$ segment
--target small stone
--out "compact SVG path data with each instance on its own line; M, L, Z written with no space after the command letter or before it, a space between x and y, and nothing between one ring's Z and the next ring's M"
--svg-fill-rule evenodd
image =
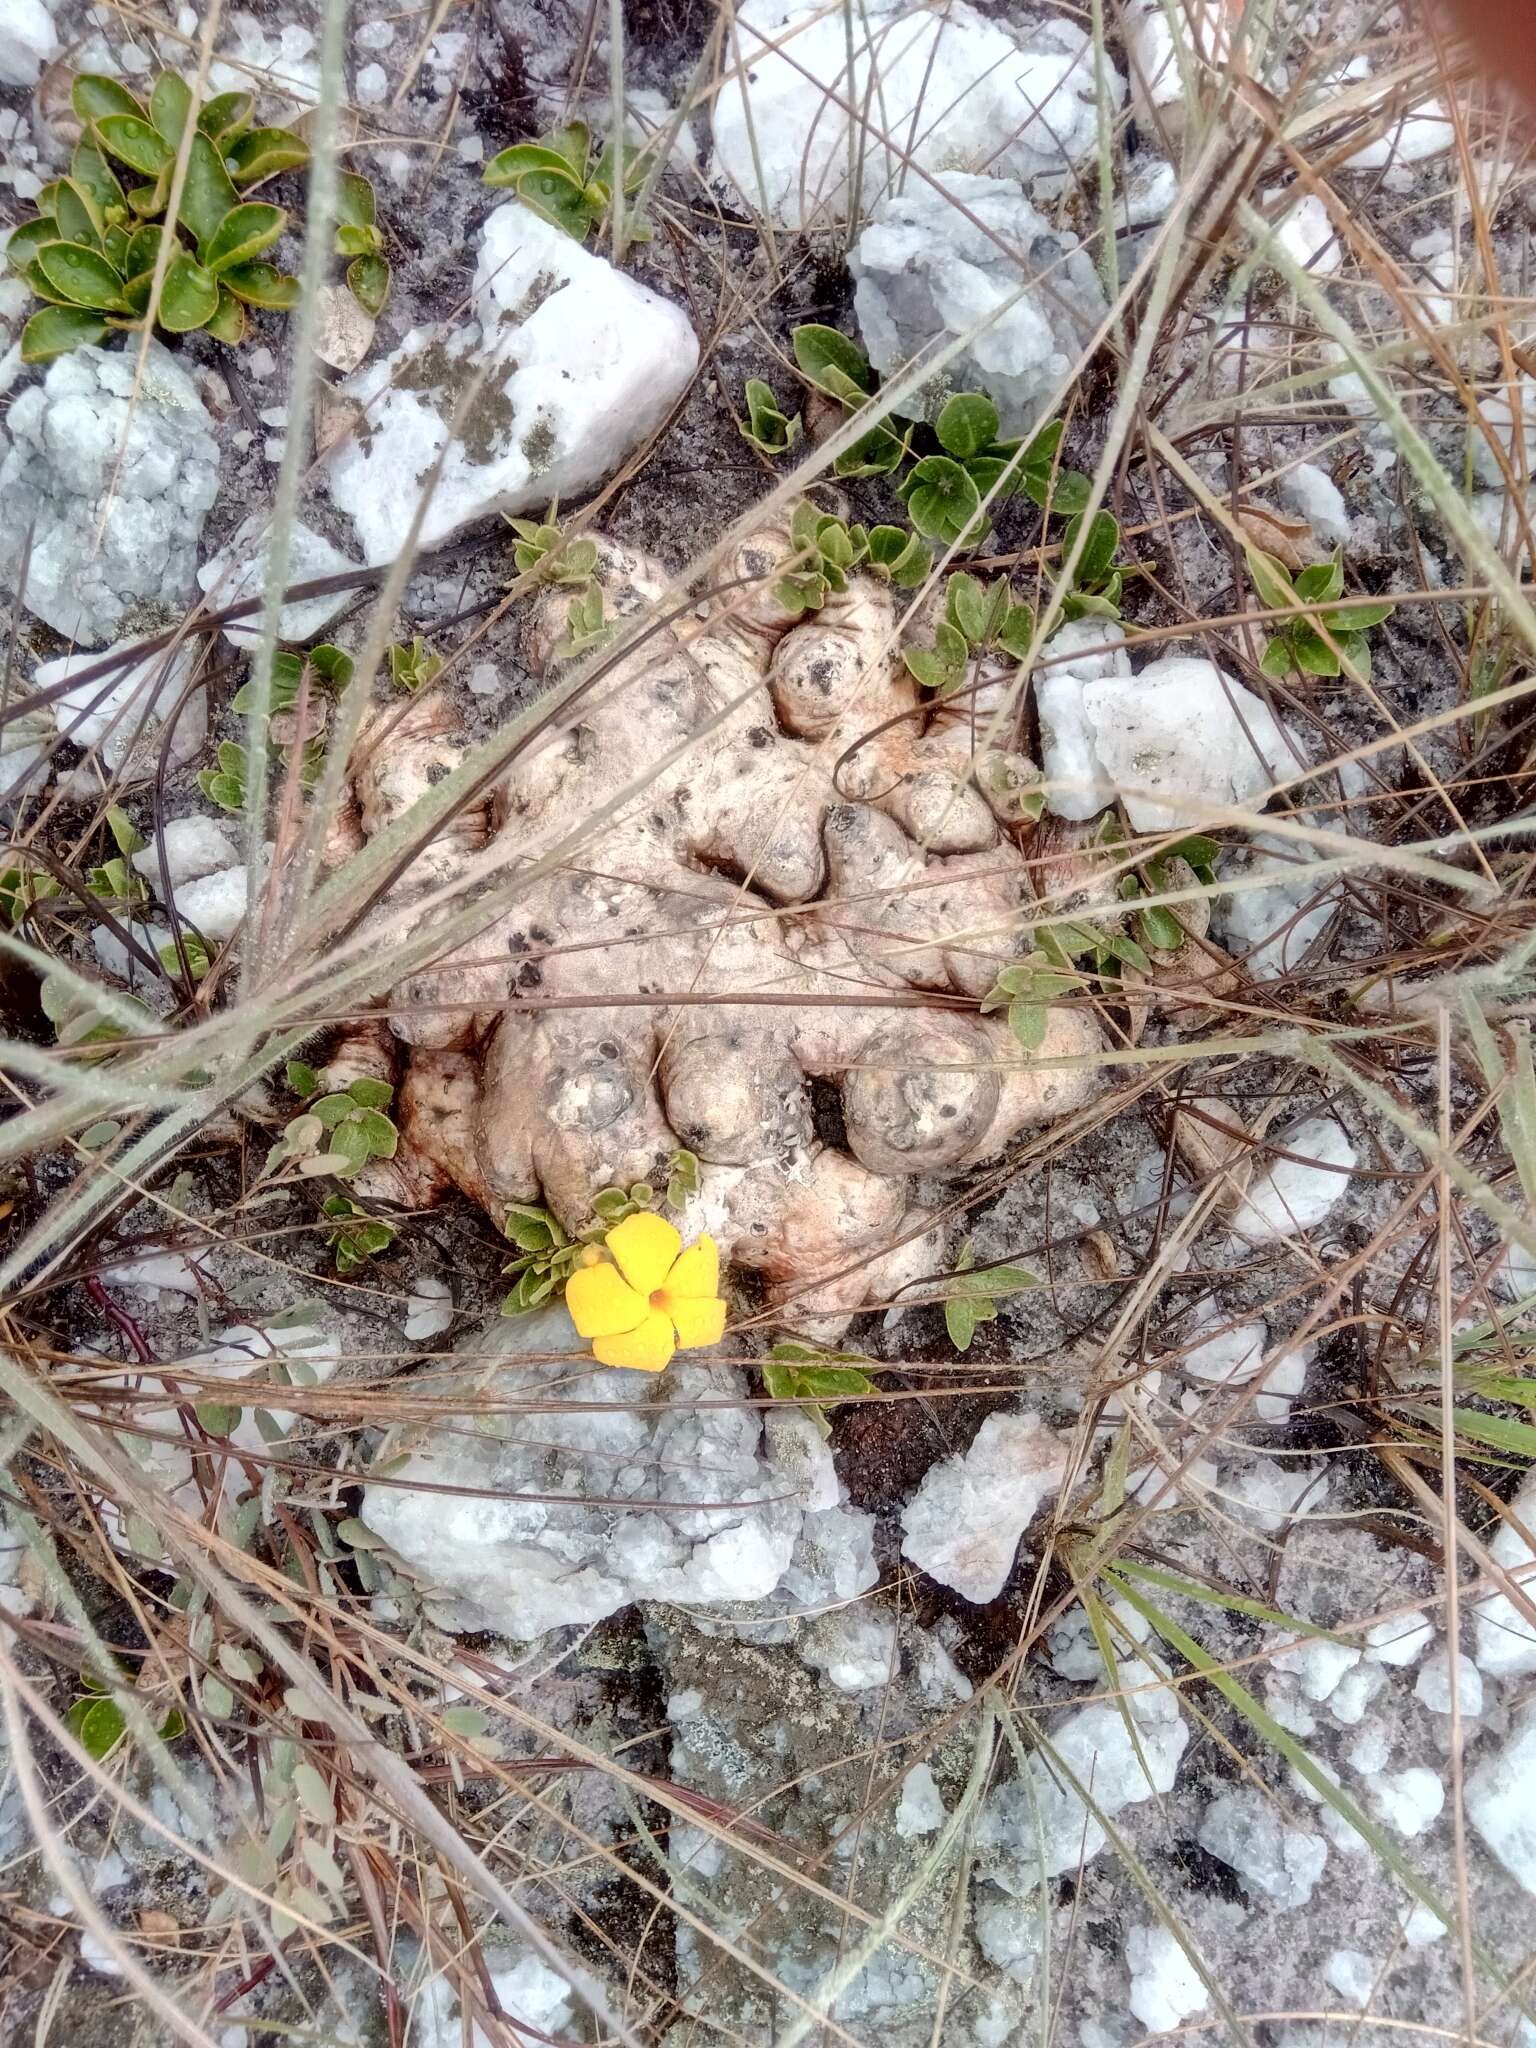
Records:
M1261 1322L1245 1322L1218 1329L1211 1336L1196 1344L1178 1359L1179 1367L1187 1376L1216 1386L1233 1387L1244 1385L1260 1371L1268 1338L1267 1326ZM1219 1312L1213 1312L1215 1320L1220 1321Z
M1324 1838L1286 1822L1270 1799L1253 1787L1245 1785L1219 1795L1203 1814L1197 1834L1201 1846L1237 1872L1248 1889L1272 1901L1279 1910L1289 1910L1307 1904L1327 1862L1328 1847Z
M894 1823L897 1834L906 1840L938 1830L946 1818L946 1807L930 1768L925 1762L918 1762L909 1769L905 1776L900 1797L895 1808Z
M1405 1943L1410 1949L1417 1950L1443 1938L1447 1931L1444 1923L1431 1909L1420 1904L1399 1908L1399 1922Z
M1415 1695L1430 1712L1448 1715L1453 1711L1448 1647L1442 1645L1428 1656L1420 1669L1415 1685ZM1458 1651L1456 1659L1457 1686L1460 1712L1464 1717L1473 1718L1483 1713L1484 1689L1482 1675L1471 1658Z
M848 1606L817 1617L803 1633L797 1645L802 1661L825 1676L838 1691L853 1695L888 1684L897 1668L895 1624L886 1616L866 1608Z
M994 1414L985 1420L967 1452L932 1465L902 1515L903 1555L932 1577L980 1605L1000 1594L1012 1569L1020 1537L1042 1502L1057 1491L1067 1466L1067 1445L1034 1414Z
M394 23L386 18L379 18L361 24L356 31L355 40L359 47L374 51L388 48L393 42L395 34Z
M1348 1190L1357 1155L1353 1142L1334 1117L1316 1117L1271 1134L1275 1150L1295 1157L1278 1157L1267 1171L1256 1177L1232 1217L1233 1231L1254 1244L1291 1239L1317 1226Z
M1131 89L1142 114L1154 132L1176 140L1183 132L1188 112L1188 85L1199 88L1213 67L1225 67L1230 57L1230 34L1217 0L1186 0L1173 15L1158 0L1139 0L1127 11L1124 29Z
M167 885L173 888L237 863L238 851L224 824L210 817L193 816L164 822L162 832L166 869L162 872L159 847L155 838L131 857L132 866L163 896Z
M1416 1612L1380 1622L1365 1631L1366 1654L1374 1661L1391 1666L1405 1666L1417 1661L1434 1641L1434 1627L1422 1613Z
M1362 1652L1351 1646L1319 1638L1304 1640L1277 1654L1272 1660L1273 1669L1293 1674L1302 1693L1310 1700L1320 1703L1328 1699L1346 1672L1359 1663Z
M920 355L965 336L990 314L997 315L935 377L894 408L906 418L934 417L952 391L982 388L998 407L1004 436L1016 436L1038 428L1042 406L1068 377L1105 312L1104 293L1092 261L1071 236L1053 231L1013 179L950 172L880 201L850 254L857 321L873 365L888 381ZM1021 292L1021 281L1037 274L1043 283Z
M221 609L244 601L266 590L270 527L264 514L248 516L227 546L199 570L197 579L212 608ZM286 577L288 587L355 569L358 563L304 522L295 521L291 529ZM280 608L278 638L289 643L312 641L354 599L354 591L343 591L291 601ZM224 625L224 637L235 647L250 650L260 645L262 616L258 609Z
M1308 519L1315 537L1322 546L1330 548L1346 543L1350 539L1351 523L1342 494L1330 476L1315 464L1302 462L1286 472L1280 481L1280 494L1292 508Z
M1166 657L1133 676L1085 679L1068 670L1043 670L1038 694L1044 774L1048 783L1047 806L1059 816L1081 820L1091 817L1120 794L1132 827L1141 832L1199 826L1215 811L1250 806L1272 786L1296 773L1296 761L1281 727L1260 699L1203 657Z
M445 1280L433 1275L418 1275L412 1283L408 1294L404 1333L407 1342L417 1343L439 1336L452 1326L453 1310L451 1291Z
M503 687L500 671L493 662L483 661L474 665L465 679L467 689L476 697L489 697L501 694Z
M1394 1773L1382 1773L1367 1780L1366 1789L1369 1802L1377 1814L1398 1832L1411 1839L1425 1832L1438 1817L1444 1805L1445 1791L1441 1780L1435 1772L1423 1766L1412 1766Z
M1280 201L1285 210L1278 215L1273 231L1273 240L1294 265L1319 277L1332 276L1343 262L1344 248L1322 200L1314 194L1285 194Z
M1481 1672L1488 1676L1523 1677L1536 1671L1536 1624L1505 1594L1497 1591L1478 1601L1473 1608L1472 1655ZM1501 1518L1488 1546L1493 1560L1511 1574L1517 1574L1527 1602L1536 1606L1536 1550L1510 1519ZM1509 1503L1510 1512L1532 1535L1536 1535L1536 1468L1531 1469Z
M354 96L360 106L373 106L382 103L388 91L388 75L379 63L368 63L357 72L354 84Z
M1170 2030L1208 2006L1208 1991L1195 1966L1170 1928L1160 1923L1132 1926L1126 1941L1126 1962L1133 1978L1128 2003L1133 2016L1154 2033Z
M179 612L194 596L197 542L217 489L219 455L210 420L190 376L159 342L151 342L136 391L137 341L131 350L81 346L53 361L42 382L25 390L12 402L0 439L6 450L0 461L0 581L14 585L29 528L32 547L24 603L39 617L80 646L100 646L120 632L130 612L149 605Z
M1326 1981L1349 2005L1363 2010L1369 2005L1378 1973L1370 1958L1361 1951L1341 1948L1331 1952L1324 1962L1323 1973Z

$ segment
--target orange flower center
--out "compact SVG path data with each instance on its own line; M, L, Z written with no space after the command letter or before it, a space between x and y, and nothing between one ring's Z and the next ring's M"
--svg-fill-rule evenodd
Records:
M654 1310L665 1311L669 1303L668 1291L663 1287L653 1291L649 1298L649 1305Z

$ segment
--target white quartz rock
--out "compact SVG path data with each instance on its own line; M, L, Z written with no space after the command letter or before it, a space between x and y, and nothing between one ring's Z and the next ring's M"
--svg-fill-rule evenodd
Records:
M1132 1979L1128 2003L1133 2016L1152 2032L1168 2031L1208 2006L1208 1990L1190 1958L1170 1928L1160 1923L1132 1926L1126 1940L1126 1960Z
M29 527L32 545L24 603L39 617L79 645L100 646L119 633L137 608L182 609L194 595L198 538L217 489L219 453L203 403L189 374L158 342L151 343L136 394L137 337L132 347L110 351L84 345L54 360L42 381L13 400L0 435L0 506L0 582L13 587Z
M735 1604L767 1600L788 1573L806 1517L795 1482L765 1456L762 1418L743 1402L742 1375L698 1352L657 1378L622 1370L525 1363L527 1357L582 1353L584 1348L562 1305L476 1334L465 1341L482 1374L499 1354L511 1369L497 1383L518 1403L490 1436L448 1428L413 1453L402 1475L464 1492L408 1493L381 1480L365 1489L363 1519L402 1557L451 1627L497 1629L517 1640L599 1620L636 1599L721 1608L734 1619ZM836 1507L820 1516L849 1516Z
M1334 1118L1321 1115L1271 1134L1276 1149L1297 1157L1280 1157L1253 1181L1231 1220L1234 1232L1254 1243L1289 1239L1316 1226L1347 1191L1358 1158L1352 1141Z
M1092 42L1083 30L1060 21L1035 22L1025 47L962 0L938 10L906 7L903 0L871 0L848 17L810 0L744 0L724 47L725 76L713 111L714 170L751 210L789 227L831 226L849 214L849 156L856 157L860 204L867 209L883 199L907 157L919 173L965 169L1028 181L1045 172L1059 177L1094 147L1097 130ZM859 108L859 146L850 151L847 108ZM1118 108L1124 84L1110 68L1111 105ZM854 39L852 80L848 69L850 21ZM903 183L915 189L924 181L909 171Z
M1451 1686L1448 1649L1444 1645L1425 1659L1415 1683L1415 1695L1432 1713L1449 1715L1452 1707ZM1468 1718L1481 1715L1484 1703L1484 1689L1482 1676L1472 1659L1459 1651L1456 1658L1457 1688L1461 1715Z
M989 1795L976 1831L978 1871L1017 1898L1030 1898L1041 1878L1076 1868L1080 1858L1090 1861L1105 1845L1107 1837L1067 1774L1090 1793L1095 1807L1111 1819L1127 1806L1171 1793L1189 1734L1173 1689L1152 1683L1157 1675L1133 1658L1121 1666L1121 1681L1135 1726L1134 1740L1119 1702L1105 1701L1081 1707L1050 1733L1051 1755L1036 1751L1028 1760L1028 1783L1015 1777Z
M264 594L267 582L266 565L271 539L269 521L257 513L243 522L230 543L198 571L198 582L213 609L221 609ZM357 563L308 525L296 520L290 538L286 576L288 586L356 569ZM313 640L351 600L356 592L345 590L286 603L279 613L278 638L288 643ZM250 649L259 645L262 623L260 610L224 626L224 637L235 647Z
M1254 1787L1243 1785L1219 1795L1205 1811L1197 1833L1201 1846L1238 1873L1251 1893L1261 1894L1282 1911L1307 1904L1327 1860L1327 1842L1320 1836L1286 1822L1273 1801Z
M894 1814L896 1834L907 1839L931 1833L942 1825L946 1816L946 1808L930 1767L925 1762L918 1762L907 1771Z
M980 320L997 316L930 380L894 409L907 417L933 416L953 390L984 389L997 405L1005 437L1024 434L1041 425L1044 408L1068 379L1105 311L1104 293L1092 261L1073 236L1053 230L1013 179L948 172L931 183L916 183L880 201L850 255L857 321L873 365L888 380L919 355L970 334Z
M1020 1538L1042 1502L1057 1491L1067 1468L1068 1445L1031 1413L995 1414L985 1420L967 1452L932 1465L902 1515L903 1555L934 1578L980 1605L998 1597L1011 1571Z
M1219 1386L1234 1387L1245 1384L1259 1372L1268 1340L1267 1326L1261 1321L1244 1322L1228 1325L1219 1310L1213 1309L1205 1320L1206 1325L1214 1326L1212 1334L1194 1345L1178 1360L1181 1370L1193 1379Z
M474 321L443 336L436 330L414 329L392 355L357 372L342 389L364 412L363 424L332 448L326 483L334 502L352 517L369 564L393 559L406 544L418 499L443 458L417 541L432 547L480 516L562 500L601 481L661 423L698 365L698 341L685 314L514 201L498 207L485 221L474 286Z
M1279 196L1272 238L1293 264L1319 278L1330 276L1338 270L1343 260L1344 248L1322 200L1314 194L1292 192Z
M507 2023L497 2027L497 2036L529 2030L532 2038L570 2037L581 2024L581 2004L565 1978L532 1951L512 1953L499 1939L489 1945L485 1959L497 2003ZM411 2001L411 2040L414 2048L466 2048L492 2048L491 2038L476 2022L466 2030L457 1995L443 1974L431 1974L424 1979Z
M1317 856L1305 841L1262 832L1255 835L1249 855L1238 870L1229 866L1222 880L1236 884L1212 904L1212 932L1256 979L1299 970L1335 915L1343 890L1337 874L1316 875Z
M1326 548L1347 543L1351 533L1351 521L1342 493L1332 478L1316 464L1303 462L1286 472L1280 482L1280 493L1287 506L1309 521L1316 539Z
M1062 623L1048 642L1047 657L1052 660L1062 658L1061 665L1083 682L1107 676L1129 677L1131 671L1129 655L1125 645L1125 629L1117 621L1090 616Z
M1070 670L1044 671L1037 689L1044 771L1048 783L1047 806L1058 815L1076 820L1089 818L1120 794L1135 830L1196 827L1217 812L1253 805L1273 783L1293 777L1297 763L1282 729L1263 701L1203 657L1168 657L1134 675L1084 679Z
M1536 1894L1536 1706L1527 1706L1504 1743L1484 1755L1467 1779L1465 1787L1465 1814L1490 1851L1528 1893Z
M822 1674L840 1692L853 1695L889 1684L899 1667L894 1621L879 1611L855 1605L837 1608L817 1618L804 1632L796 1645L802 1661Z
M1445 1801L1444 1785L1437 1773L1423 1766L1411 1766L1398 1772L1382 1773L1366 1780L1366 1794L1373 1811L1398 1832L1411 1839L1425 1832L1439 1816Z
M44 68L58 52L59 42L51 14L40 0L0 0L0 84L28 88L36 85Z
M1479 1600L1473 1610L1472 1656L1484 1676L1523 1677L1536 1671L1536 1625L1504 1592L1495 1592ZM1527 1602L1536 1607L1536 1551L1510 1522L1502 1518L1488 1545L1493 1560L1508 1572L1517 1575ZM1511 1511L1531 1534L1536 1537L1536 1468L1531 1470L1509 1503Z
M163 735L161 720L172 712L191 672L195 649L185 646L148 652L112 676L87 681L64 691L52 706L59 733L83 748L98 747L105 766L116 773L131 759L138 772L152 772ZM177 717L168 758L172 766L182 765L198 756L206 736L206 695L200 688L192 692ZM82 648L39 665L33 679L36 688L45 690L93 667L103 658L99 650Z
M238 863L237 849L229 832L221 822L208 816L197 815L166 821L162 829L167 872L162 874L158 847L154 838L131 857L132 865L162 896L168 884L172 889Z
M1131 89L1141 114L1157 129L1176 137L1184 127L1191 86L1197 90L1213 69L1225 65L1230 55L1230 38L1218 0L1175 0L1171 10L1160 0L1137 0L1127 11L1124 24ZM1170 24L1170 11L1178 28Z
M1404 1666L1416 1662L1434 1641L1434 1627L1423 1613L1416 1611L1374 1624L1365 1633L1366 1654L1372 1661L1393 1666Z

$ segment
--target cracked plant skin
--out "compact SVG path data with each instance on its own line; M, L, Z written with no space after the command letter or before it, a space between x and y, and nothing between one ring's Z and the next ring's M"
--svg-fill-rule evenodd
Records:
M501 1223L507 1203L543 1200L569 1228L585 1224L597 1189L665 1179L667 1157L685 1147L701 1164L683 1234L712 1231L726 1260L759 1273L778 1319L823 1342L839 1334L856 1311L943 1267L943 1233L910 1192L914 1177L961 1173L992 1157L1022 1130L1067 1116L1096 1092L1101 1029L1086 1005L1056 1005L1039 1052L1025 1052L1001 1018L889 997L982 997L1002 966L1028 952L1029 875L1010 807L1031 766L1023 757L972 752L1003 681L983 682L979 707L931 707L901 663L889 588L857 577L818 614L796 621L773 597L774 572L791 552L786 529L765 527L721 571L746 584L629 650L513 768L481 811L465 813L428 850L408 886L423 893L503 851L508 865L533 862L590 819L579 855L531 882L514 909L391 991L382 1014L335 1049L329 1076L398 1066L400 1157L370 1166L367 1190L420 1206L456 1185ZM354 777L361 831L371 834L402 814L459 756L455 714L440 694L392 711L362 740ZM608 618L633 618L660 601L670 578L656 560L600 538L598 574ZM535 598L525 632L531 666L550 674L573 593L552 587ZM811 1083L838 1087L847 1149L817 1136Z

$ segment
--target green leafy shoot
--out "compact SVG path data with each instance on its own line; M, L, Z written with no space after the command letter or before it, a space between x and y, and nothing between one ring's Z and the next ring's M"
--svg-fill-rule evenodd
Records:
M901 527L851 525L821 511L807 499L798 505L791 519L792 558L774 585L775 600L793 615L821 610L832 594L845 592L851 575L862 571L902 588L916 587L926 576L932 560L927 549L913 534Z
M1388 600L1337 606L1344 593L1343 548L1336 549L1328 562L1303 569L1294 577L1275 557L1250 546L1246 551L1250 576L1262 606L1273 609L1302 605L1312 607L1306 615L1280 624L1264 648L1260 664L1267 675L1280 680L1296 674L1335 679L1348 667L1364 680L1371 676L1371 656L1367 634L1392 615L1396 606Z
M788 417L781 411L771 387L761 379L747 379L744 388L746 420L738 422L739 430L748 443L767 457L787 453L800 437L802 426L799 414Z
M773 1400L799 1402L824 1439L832 1434L822 1403L828 1399L863 1398L878 1393L878 1386L862 1368L868 1361L858 1352L829 1352L799 1342L787 1341L772 1345L761 1368L765 1389Z
M286 210L245 196L275 171L305 165L310 154L302 139L284 130L248 130L253 98L243 93L221 95L197 110L190 88L173 73L157 78L146 105L117 80L84 73L74 80L71 101L83 128L66 173L39 192L36 217L21 223L8 238L7 258L45 305L26 323L21 342L22 360L41 363L82 344L103 342L114 329L141 328L149 315L153 279L166 235L173 236L155 315L158 326L171 335L202 329L229 345L245 337L248 304L288 311L298 300L298 284L263 259L289 225ZM174 166L186 122L197 119L177 221L166 218Z
M327 1197L322 1204L322 1212L328 1220L327 1236L338 1274L345 1277L367 1259L383 1252L393 1243L397 1234L393 1226L369 1214L344 1194L337 1193Z
M1209 888L1215 886L1215 862L1221 850L1218 842L1203 835L1193 835L1140 864L1136 872L1122 877L1117 888L1121 899L1132 904L1144 895L1161 895L1199 883ZM1166 952L1175 951L1185 943L1186 927L1174 906L1154 904L1135 912L1133 923L1142 945Z
M391 679L397 687L414 695L433 680L443 669L443 660L419 634L409 642L390 645L389 656Z
M621 177L626 200L639 194L651 169L651 145L624 145L617 162L611 143L597 152L587 123L575 119L537 140L517 144L499 153L484 167L483 182L493 187L511 189L522 203L581 243L605 221L613 202L615 187ZM648 241L649 229L626 211L625 226L628 240Z
M386 303L392 283L392 268L383 253L383 237L376 220L376 200L371 181L357 172L344 172L338 179L335 243L338 254L349 259L346 275L347 286L360 305L376 319Z
M1037 951L1018 964L1002 969L981 1005L982 1015L1005 1009L1009 1028L1018 1042L1026 1051L1037 1051L1046 1038L1051 1003L1060 996L1083 990L1080 975L1051 961L1046 955Z
M1034 616L1027 606L1015 603L1006 577L987 585L966 571L957 571L947 580L944 618L936 625L933 649L910 647L903 650L904 664L917 681L941 698L964 685L973 659L998 652L1016 661L1026 655L1034 629Z
M517 537L513 549L514 565L519 576L534 576L541 582L585 588L595 573L599 562L598 545L588 537L564 535L558 523L558 505L552 502L542 522L508 516L508 522Z
M997 1320L997 1300L1038 1286L1038 1276L1022 1268L1002 1264L976 1269L972 1244L968 1239L961 1249L954 1272L936 1283L932 1298L943 1299L947 1334L955 1349L963 1353L968 1350L979 1325Z
M322 1176L345 1180L360 1172L373 1158L394 1158L398 1145L398 1130L387 1112L393 1092L388 1082L361 1076L345 1089L319 1095L310 1090L303 1113L291 1119L267 1156L263 1175L270 1177L290 1167L299 1178ZM311 1069L294 1062L301 1080L318 1082Z
M608 641L618 628L618 621L606 618L603 591L596 582L592 582L572 600L568 610L565 630L555 646L555 658L559 660L577 659Z

